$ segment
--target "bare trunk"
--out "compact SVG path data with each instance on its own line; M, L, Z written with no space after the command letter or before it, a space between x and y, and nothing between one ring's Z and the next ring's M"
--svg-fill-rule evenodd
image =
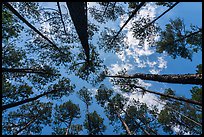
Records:
M86 58L86 59L89 63L89 57L90 51L88 41L87 23L87 10L86 3L84 2L66 2L67 6L69 10L69 12L75 27L80 40L83 48L85 52Z
M135 73L137 74L130 75L124 74L126 75L113 75L115 76L109 75L105 75L106 77L119 78L139 78L144 80L148 80L162 82L170 83L183 84L191 84L202 85L202 74L165 74L161 75L157 74L151 74Z
M127 125L125 121L121 118L120 114L116 111L117 116L122 123L122 124L125 128L126 131L128 135L131 135L131 133L128 126Z
M87 112L87 117L89 130L89 134L92 135L91 130L92 130L91 127L90 123L89 110L88 104L86 104Z
M74 119L70 119L70 121L66 130L65 136L66 135L70 134L69 133L69 130L71 126L72 120Z

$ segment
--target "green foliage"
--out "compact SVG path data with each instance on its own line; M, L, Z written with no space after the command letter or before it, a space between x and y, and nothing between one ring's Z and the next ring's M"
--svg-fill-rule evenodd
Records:
M38 21L40 20L40 14L39 7L40 9L39 4L40 3L34 2L14 2L10 4L15 7L14 8L18 9L19 13L25 17L27 17L29 19L33 18Z
M167 6L165 7L170 7L175 3L171 2L156 2L156 5Z
M170 18L170 23L166 25L165 31L161 31L161 40L157 42L156 47L156 49L158 53L163 53L161 52L165 51L174 59L178 57L176 56L179 56L183 58L186 58L192 61L192 56L193 52L197 52L198 50L202 49L201 44L202 39L201 37L201 33L192 34L197 31L198 31L202 30L197 27L191 27L192 30L194 30L194 32L190 31L187 31L185 27L184 21L179 18L178 18L174 20L171 20Z
M192 87L192 89L190 91L192 95L192 100L196 100L197 101L202 102L202 87L199 87L196 86Z
M97 92L95 96L96 99L99 105L100 104L103 108L106 102L107 103L108 103L113 93L113 90L109 90L104 84L101 84L97 91Z
M125 120L129 127L132 132L133 130L133 134L140 135L146 134L146 132L152 134L150 135L157 134L158 128L158 122L156 120L156 115L158 111L157 107L154 105L153 104L151 110L146 104L141 102L138 100L133 100L133 104L132 102L130 106L129 104L126 110ZM145 133L144 131L145 129L146 131Z
M175 91L170 88L166 89L165 88L164 94L168 95L172 95L175 96ZM160 96L160 99L163 100L167 100L168 98L169 97Z
M128 47L128 45L126 45L124 41L125 35L124 33L120 33L115 39L115 34L116 36L117 32L116 30L105 27L104 29L105 30L101 32L98 43L96 44L99 44L99 48L102 49L104 49L105 52L114 52L119 53L125 49L129 48Z
M26 52L23 50L19 48L19 49L17 48L13 45L5 45L7 46L3 46L2 55L2 67L8 68L12 68L22 66L24 63L22 61L25 57L26 59Z
M202 129L201 125L202 121L202 115L200 111L197 107L198 106L194 105L184 102L174 101L169 100L169 102L168 100L159 114L158 121L161 124L164 131L170 134L177 134L182 135L186 133L195 134L200 134L202 133ZM202 101L202 88L194 87L189 91L193 94L192 95L191 99L194 100L198 101ZM174 129L172 128L179 125L179 131L175 133ZM166 90L169 91L173 91L171 90ZM171 94L173 93L168 93Z
M72 132L72 130L70 128L73 120L81 117L80 114L80 110L79 105L73 104L70 100L60 105L56 105L55 107L54 120L54 125L53 130L55 131L51 134L60 135L65 135L68 129L68 134L76 134L80 131L80 127L77 127L76 124L74 128L72 125L72 129L76 128L75 129L75 132ZM66 127L64 128L60 127L64 124Z
M103 135L104 130L105 132L106 127L103 123L104 119L100 117L100 114L99 116L95 110L93 113L89 113L88 116L89 114L89 121L86 119L84 123L84 127L88 130L88 134L91 135ZM91 130L89 130L89 123L90 125Z
M62 16L65 26L63 26L60 14L56 7L49 8L39 6L43 3L31 2L9 2L10 5L31 24L45 36L49 39L48 41L40 36L32 29L27 26L5 6L4 2L2 6L2 67L6 69L18 69L23 72L2 72L2 104L5 105L18 103L20 101L32 98L43 93L49 93L46 100L58 101L54 108L54 113L52 113L52 102L44 103L36 100L3 112L2 115L2 135L12 135L16 134L25 135L40 135L45 126L53 127L52 135L79 135L83 128L87 129L89 134L94 135L102 135L106 129L103 118L94 110L89 113L89 107L93 101L92 92L88 88L84 87L77 92L79 97L86 105L87 109L83 125L79 124L75 121L81 117L80 111L80 107L69 100L63 104L59 104L59 99L74 92L75 86L68 77L73 74L85 81L95 85L101 82L106 78L107 68L103 63L99 50L103 50L106 52L120 53L129 47L125 41L125 31L121 31L117 37L115 37L118 31L108 27L100 28L102 23L104 23L128 16L139 4L139 2L130 2L126 3L112 2L98 2L97 7L89 5L87 10L90 14L95 23L88 21L88 35L90 50L90 60L86 61L86 55L76 32L75 27L66 8L61 5L62 9ZM122 135L121 131L125 131L125 128L120 125L123 119L129 127L133 134L146 134L141 127L151 134L156 134L161 125L165 133L173 134L183 134L185 133L196 134L201 134L202 130L198 123L202 123L202 112L200 107L186 103L171 100L165 97L159 98L166 102L160 113L155 105L151 109L144 103L137 101L127 103L128 99L121 95L101 84L96 93L95 97L97 101L104 109L107 116L117 132ZM183 20L179 19L169 21L171 22L166 25L165 31L161 31L161 40L156 43L156 49L158 53L166 52L174 58L179 56L183 58L192 59L192 54L202 49L202 28L193 25L189 26L191 30L186 30ZM146 41L151 46L155 45L155 38L158 34L159 28L156 24L149 25L152 19L148 16L137 19L133 21L131 29L134 38L139 39L139 46L143 46ZM111 82L120 88L120 90L129 94L138 90L137 84L139 84L137 79L132 79L112 78ZM202 87L193 87L190 91L192 94L192 100L202 102ZM173 2L156 2L156 4L168 7L172 6ZM93 45L93 39L97 32L99 35L98 45ZM175 91L169 88L165 90L165 94L171 95L175 95ZM197 66L196 73L202 74L202 64ZM127 74L127 70L122 70L118 75L123 75ZM177 133L172 128L178 126L181 130ZM71 75L61 75L65 69ZM37 73L28 73L26 69L32 71ZM123 10L127 7L127 12ZM128 117L127 113L132 116ZM136 125L135 121L139 122Z
M12 15L12 14L8 9L7 10L3 4L2 6L2 42L7 45L9 40L13 39L11 38L15 38L19 37L20 32L22 31L24 27L20 24L18 19Z
M84 87L77 92L77 93L82 101L88 106L91 104L92 100L92 95L91 97L92 93L85 87Z
M34 93L32 89L32 87L25 83L22 83L22 85L12 85L10 82L3 78L2 85L2 105L4 105L16 102L27 99L28 98Z
M74 124L76 125L71 125L70 129L71 127L70 134L73 135L79 135L79 132L83 130L83 129L82 125L78 124Z
M92 80L91 77L95 77L95 75L99 74L97 73L100 72L103 67L102 62L103 64L103 59L102 61L99 57L99 54L94 46L90 44L90 58L89 62L84 60L86 60L86 58L85 53L81 50L79 51L81 51L76 58L76 60L80 61L81 60L80 64L75 61L73 61L72 65L68 68L75 73L75 75L82 79L87 81L88 82L93 83L94 78Z
M105 105L105 111L107 116L111 122L112 124L118 120L118 114L122 113L121 112L121 108L122 110L124 106L127 102L127 98L125 98L121 95L117 93L114 97L113 96L109 102L108 103L106 107Z
M102 23L106 23L108 21L115 21L118 17L119 16L123 15L125 12L121 5L119 3L115 2L98 2L99 6L100 7L92 6L94 7L90 7L89 6L88 11L90 14L97 22Z
M160 29L157 25L153 23L149 25L149 24L151 21L152 20L150 16L148 14L147 17L141 17L137 20L132 23L131 31L134 33L132 33L134 38L138 40L139 40L139 44L137 45L142 46L144 46L145 41L148 45L154 45L155 43L155 37L158 36L158 33Z
M128 2L128 8L135 9L136 9L139 4L139 2Z
M62 98L62 96L68 96L72 93L74 92L75 85L72 85L69 79L64 77L58 81L58 83L51 85L48 87L48 91L56 90L54 91L57 91L51 94L48 94L47 97L53 100Z
M23 135L34 134L41 134L41 132L44 126L46 125L50 125L51 121L52 107L52 103L48 102L49 103L42 103L38 101L35 101L22 106L15 111L12 111L8 113L7 117L5 117L3 122L2 125L2 133L8 135L17 134L19 131L19 134ZM22 128L22 132L21 130Z
M196 69L196 73L201 74L202 74L202 64L200 64L196 66L197 70Z

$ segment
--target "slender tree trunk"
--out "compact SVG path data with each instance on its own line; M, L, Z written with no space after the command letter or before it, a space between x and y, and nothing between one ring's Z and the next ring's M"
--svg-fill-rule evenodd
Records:
M22 128L17 131L14 135L18 135L20 132L24 130L36 120L36 118L35 118L29 122Z
M89 106L90 105L86 104L87 115L87 119L89 131L89 135L92 135L92 132L90 131L92 131L90 123L89 110Z
M60 14L60 16L63 26L65 34L66 36L67 34L64 21L63 22L62 14L59 2L57 2L58 9Z
M54 48L60 52L60 53L65 54L63 53L62 52L51 40L50 40L46 37L38 30L32 25L24 18L7 2L2 3L12 12L21 20L29 27L42 37L46 40L52 45L53 45Z
M123 112L125 112L126 115L131 119L133 119L136 125L139 126L139 127L142 131L148 135L151 135L148 131L143 128L134 118L127 113L127 111L126 111L123 109L122 108ZM139 120L141 121L140 118Z
M202 124L186 116L175 109L171 107L166 105L166 108L167 107L174 111L180 115L184 117L190 121L196 124L197 125L202 127ZM160 101L153 99L154 100L159 103L163 105L165 105L165 104Z
M47 74L52 75L44 70L29 69L20 69L6 68L2 68L2 72L6 72L17 73L32 73L43 74Z
M69 133L69 129L70 129L73 118L71 118L67 128L66 131L65 135L68 135Z
M131 135L131 133L128 126L127 125L125 121L121 118L120 114L116 111L114 112L118 115L117 116L122 123L122 124L124 127L128 135Z
M67 6L69 10L69 12L75 27L80 40L83 48L85 52L86 58L86 59L89 63L90 48L89 47L88 40L87 23L87 12L86 3L82 2L66 2Z
M165 74L161 75L157 74L151 74L135 73L137 74L129 75L105 75L105 77L120 78L139 78L144 80L148 80L162 82L170 83L181 84L191 84L202 85L202 74Z
M123 29L127 24L134 16L145 3L146 2L141 2L137 7L132 13L127 20L120 29L114 37L110 44L110 45L114 42L116 38Z
M144 88L139 86L135 86L135 88L139 88L143 90L143 91L147 91L146 92L155 94L165 97L174 99L179 101L183 101L189 103L197 105L202 106L202 102L200 102L193 100L187 99L182 97L178 97L171 95L169 95L158 92L147 90Z
M2 106L2 110L4 110L14 107L27 103L38 99L39 98L46 95L56 92L56 90L53 90L49 92L46 92L35 97L23 100L18 102L12 103L5 105Z

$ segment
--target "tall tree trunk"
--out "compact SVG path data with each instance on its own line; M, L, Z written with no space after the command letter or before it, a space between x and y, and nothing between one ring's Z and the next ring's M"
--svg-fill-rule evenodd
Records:
M32 73L43 74L47 74L51 75L51 73L49 73L44 70L30 69L20 69L6 68L2 68L2 72L6 72L17 73Z
M70 129L73 118L71 118L67 128L66 131L65 135L68 135L69 133L69 129Z
M38 99L39 98L46 95L56 92L56 90L53 90L49 92L46 92L35 97L23 100L18 102L12 103L5 105L2 106L2 110L4 110L14 107L27 103Z
M117 111L114 112L118 115L117 116L122 123L122 124L124 127L128 135L131 135L131 133L128 126L127 126L126 122L125 122Z
M127 24L134 16L145 3L146 2L141 2L137 7L132 13L127 20L120 29L114 37L110 44L110 45L114 42L116 38L123 29Z
M90 131L92 131L90 123L89 110L89 106L90 105L86 104L86 108L87 112L86 111L87 115L87 119L89 131L89 135L92 135L92 132Z
M27 123L24 127L18 130L14 135L18 135L20 132L24 130L36 120L36 118L33 119Z
M137 74L130 75L124 74L126 75L105 75L105 77L120 78L139 78L144 80L148 80L162 82L170 83L183 84L191 84L202 85L202 74L165 74L161 75L157 74L151 74L135 73Z
M29 27L42 37L46 40L57 50L61 53L64 54L54 43L45 36L38 30L32 25L24 18L7 2L2 3L12 12L21 20Z
M69 10L69 12L75 27L80 40L83 48L85 52L86 57L86 61L89 62L90 56L89 58L90 53L90 49L89 47L88 40L87 23L87 13L86 2L66 2L67 6Z

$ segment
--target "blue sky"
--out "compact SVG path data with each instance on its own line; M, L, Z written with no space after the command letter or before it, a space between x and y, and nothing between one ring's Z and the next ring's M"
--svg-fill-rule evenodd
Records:
M132 51L125 51L121 56L113 53L109 53L99 52L101 57L105 60L103 64L107 65L112 73L116 72L125 67L128 69L128 73L131 74L139 72L144 73L158 72L158 74L176 74L195 73L196 67L198 64L202 63L202 54L203 53L199 52L193 55L193 59L192 63L190 60L180 58L174 59L165 54L161 54L155 53L155 49L151 48L147 46L146 49L142 48L134 49L135 45L132 45ZM157 21L158 25L163 29L170 19L174 19L177 17L181 17L188 28L191 23L195 25L202 26L202 2L181 2L174 8L164 16ZM191 89L192 85L169 84L165 83L154 82L148 81L141 81L141 85L146 85L150 90L156 91L163 92L165 88L171 88L176 91L176 95L180 96L184 95L189 98L190 96L189 90ZM78 91L84 86L91 90L95 94L96 90L98 86L94 87L88 83L80 79L72 74L67 76L66 70L61 69L62 75L70 78L71 82L76 85L76 91ZM67 97L63 97L60 102L55 100L56 103L61 104L71 99L75 104L79 104L81 109L82 114L80 119L75 120L75 122L80 124L84 121L85 115L85 105L78 97L75 93ZM113 132L113 127L109 125L109 121L104 113L104 109L99 106L94 99L90 108L90 112L97 111L105 120L104 122L108 129L103 134L118 134ZM105 26L111 27L117 30L119 30L118 26L122 24L119 19L115 22L109 22L103 25L100 25L101 29ZM140 99L150 105L155 102L152 99L157 97L154 95L149 94ZM156 8L150 13L155 17L159 16L166 8ZM113 87L108 78L101 82L107 86L107 87L117 89L117 87ZM51 134L51 127L47 127L43 129L43 134ZM56 5L56 3L50 3L44 2L42 6L47 6L47 7ZM92 42L96 44L99 35L95 35ZM136 93L135 95L131 95L131 97L142 97ZM86 130L80 133L82 134L86 134ZM42 98L42 100L46 101L48 99ZM128 30L128 26L123 30ZM131 38L127 40L134 41ZM142 64L143 62L144 66L138 66ZM127 95L117 91L125 96ZM159 67L162 63L164 65ZM129 22L129 26L131 25Z

